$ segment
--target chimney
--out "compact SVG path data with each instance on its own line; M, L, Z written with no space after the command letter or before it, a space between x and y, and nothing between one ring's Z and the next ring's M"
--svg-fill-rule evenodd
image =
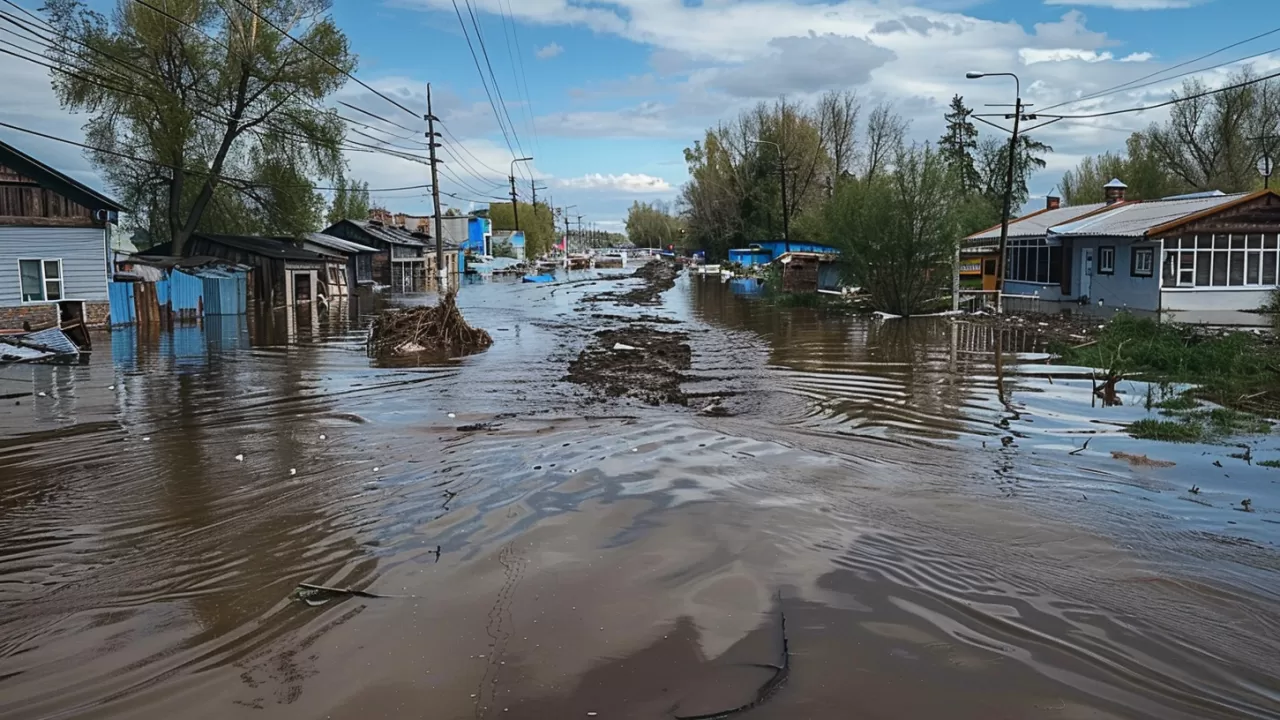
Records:
M1107 205L1111 205L1124 202L1126 198L1127 186L1116 177L1104 186L1105 199Z
M1046 199L1046 210L1055 210L1061 208L1061 198L1054 196L1048 196Z

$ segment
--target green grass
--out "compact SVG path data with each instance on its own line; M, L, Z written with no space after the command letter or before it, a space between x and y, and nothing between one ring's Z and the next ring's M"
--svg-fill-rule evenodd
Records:
M1155 407L1164 411L1168 414L1179 412L1197 410L1202 403L1189 394L1182 394L1174 397L1163 400L1155 405Z
M1149 418L1131 424L1128 428L1129 434L1135 438L1159 441L1187 443L1221 441L1234 436L1249 434L1270 434L1274 428L1270 423L1250 414L1224 408L1179 413L1174 416L1178 419L1164 420Z
M1195 422L1143 419L1128 426L1128 433L1135 438L1167 442L1192 443L1201 441L1204 437L1204 426Z
M1224 405L1239 403L1241 399L1266 391L1280 389L1280 349L1251 333L1238 332L1217 336L1199 334L1190 328L1121 313L1111 320L1099 335L1097 343L1086 347L1071 347L1061 344L1054 349L1064 363L1104 369L1112 374L1141 377L1154 381L1196 384L1195 395Z
M1266 460L1255 463L1257 465L1263 467L1280 469L1280 460Z

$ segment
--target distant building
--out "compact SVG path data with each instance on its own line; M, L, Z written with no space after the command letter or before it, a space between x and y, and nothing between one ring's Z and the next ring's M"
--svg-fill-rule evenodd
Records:
M110 229L118 220L120 205L77 180L0 141L0 330L22 328L25 323L35 327L82 321L89 326L104 326L109 321Z
M789 242L779 240L762 242L753 244L746 248L729 250L728 262L740 264L744 266L767 265L788 252L802 253L839 254L839 249L832 246L817 243Z
M307 249L303 243L290 238L222 235L198 233L191 236L184 248L185 257L215 258L224 262L250 268L249 302L262 308L293 307L315 301L321 297L333 299L347 295L347 257L335 251ZM148 250L149 255L164 256L171 255L171 244L165 244Z
M526 260L526 238L523 231L494 231L491 238L492 246L496 246L500 244L507 243L511 245L515 259L522 261Z
M446 216L441 219L444 240L461 248L466 253L476 255L491 255L492 224L489 218L470 216Z
M375 211L367 221L343 220L325 229L324 234L373 248L377 251L370 260L373 282L389 287L395 292L424 292L436 271L435 243L427 228L426 219ZM465 272L465 254L460 246L446 241L444 245L446 270L450 275Z

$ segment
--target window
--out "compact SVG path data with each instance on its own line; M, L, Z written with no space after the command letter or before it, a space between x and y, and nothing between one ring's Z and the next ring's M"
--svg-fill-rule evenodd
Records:
M1152 277L1154 274L1154 258L1155 252L1154 248L1148 247L1136 247L1132 249L1131 264L1131 276L1136 277ZM1184 256L1189 256L1194 257L1194 253L1184 253Z
M1166 286L1227 288L1232 287L1272 287L1277 286L1280 266L1280 237L1274 235L1233 233L1194 236L1165 240L1165 282Z
M1115 254L1116 250L1114 246L1103 246L1099 248L1099 256L1097 274L1109 275L1114 274L1115 260Z
M36 302L57 301L63 299L63 279L61 259L20 259L19 264L22 302Z
M357 282L372 282L373 278L373 256L370 254L361 254L356 256L356 270Z
M1009 240L1005 268L1005 276L1006 280L1044 284L1060 284L1062 261L1062 250L1060 246L1049 247L1042 238L1038 240Z

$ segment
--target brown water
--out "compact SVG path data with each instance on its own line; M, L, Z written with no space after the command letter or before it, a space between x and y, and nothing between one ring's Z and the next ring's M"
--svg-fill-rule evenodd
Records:
M997 373L987 331L942 321L883 323L765 306L716 283L683 278L658 312L685 319L695 354L690 393L723 398L739 415L712 420L685 409L602 405L562 380L568 362L616 307L578 302L601 288L498 284L464 288L459 304L498 341L489 353L430 368L372 368L362 352L358 322L222 324L161 334L103 336L88 366L0 369L0 531L0 718L212 718L661 718L711 716L755 703L743 718L1280 718L1280 589L1274 511L1231 512L1228 480L1214 481L1189 458L1165 473L1113 461L1107 449L1130 446L1066 373ZM339 599L316 608L290 598L298 582L364 589L388 597ZM1265 505L1270 477L1229 468ZM1199 504L1178 498L1187 476L1206 486ZM1012 333L1003 346L1036 351L1034 333ZM1089 452L1069 456L1083 430L1095 433ZM501 424L489 433L458 432L476 421Z

